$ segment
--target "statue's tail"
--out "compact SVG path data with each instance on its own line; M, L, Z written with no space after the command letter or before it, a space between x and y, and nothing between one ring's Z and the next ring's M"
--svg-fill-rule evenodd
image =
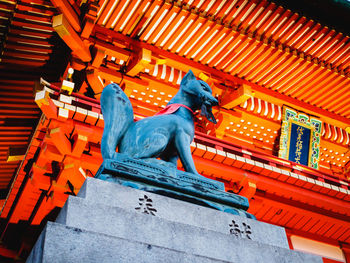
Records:
M132 106L127 96L117 84L113 83L108 85L104 88L100 99L102 112L104 120L104 130L101 142L101 151L103 159L112 159L116 152L116 148L119 144L120 141L130 125L133 123L133 111Z

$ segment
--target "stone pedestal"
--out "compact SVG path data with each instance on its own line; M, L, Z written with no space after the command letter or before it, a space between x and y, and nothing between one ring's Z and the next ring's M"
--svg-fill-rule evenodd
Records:
M264 223L175 199L88 177L77 197L70 197L62 210L55 223L49 222L32 251L27 262L46 262L50 263L63 262L194 262L322 262L322 258L314 255L289 250L286 235L283 228Z
M198 175L178 170L174 167L169 167L165 164L161 165L159 160L153 158L147 159L135 159L118 153L114 159L105 159L94 177L106 181L107 181L145 191L165 196L216 209L225 212L249 218L255 219L255 216L245 211L249 208L249 203L246 197L231 193L226 192L224 183Z

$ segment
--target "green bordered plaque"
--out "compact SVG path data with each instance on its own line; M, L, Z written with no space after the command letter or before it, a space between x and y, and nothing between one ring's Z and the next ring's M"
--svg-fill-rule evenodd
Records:
M283 106L283 112L281 132L280 142L279 157L282 158L317 169L320 155L320 142L322 126L322 122L317 118L295 110L289 107Z

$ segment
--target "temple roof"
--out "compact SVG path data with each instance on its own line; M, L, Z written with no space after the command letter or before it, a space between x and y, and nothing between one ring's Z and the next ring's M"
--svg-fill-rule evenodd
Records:
M345 117L349 117L349 68L350 64L349 49L349 37L328 27L268 1L185 1L178 5L160 1L104 1L97 15L96 24L97 32L108 35L110 30L134 38L158 48L220 71L229 75L238 77L260 86L298 100Z

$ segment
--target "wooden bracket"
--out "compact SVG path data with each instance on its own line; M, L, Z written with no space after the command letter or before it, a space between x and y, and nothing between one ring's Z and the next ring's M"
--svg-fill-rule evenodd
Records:
M85 127L80 125L75 125L75 129L73 137L74 138L74 142L71 155L80 158L88 142L88 136L93 133L93 130L90 128Z
M54 29L68 46L70 47L73 52L75 56L79 57L82 61L87 62L91 61L91 55L89 49L85 44L80 37L74 30L68 21L63 14L59 14L61 15L54 16L53 19L53 23L52 25Z
M243 84L237 89L228 93L229 94L224 94L224 93L219 96L219 105L222 107L229 109L233 108L243 103L250 98L253 97L253 94L250 87L247 85Z
M137 55L132 56L132 58L130 62L127 67L127 74L130 76L134 76L141 72L142 71L151 63L152 57L152 52L149 50L142 48L135 54Z
M102 63L104 58L106 54L105 49L99 47L95 47L93 51L93 57L92 66L96 68L99 68Z
M55 119L57 116L57 108L49 96L49 92L44 89L44 90L41 91L36 93L35 97L35 101L36 103L43 112L48 119Z
M96 70L88 70L90 71L86 71L86 74L87 80L90 86L93 90L95 94L95 96L97 96L96 94L99 94L98 98L99 97L103 90L104 86L102 82L98 77L98 71Z
M216 136L222 140L226 132L226 127L229 127L231 122L233 122L237 121L238 117L235 116L230 113L224 111L220 111L220 112L218 116L218 123L217 123L215 128Z
M52 141L58 150L62 155L70 154L71 152L71 144L70 142L63 131L61 127L59 127L50 130L50 136L52 139Z
M247 180L242 181L240 186L243 187L239 193L239 194L248 198L249 199L250 199L255 195L256 189L257 188L256 183L248 179Z
M10 147L8 151L7 158L7 162L12 162L19 161L23 160L25 156L26 150L25 148Z

